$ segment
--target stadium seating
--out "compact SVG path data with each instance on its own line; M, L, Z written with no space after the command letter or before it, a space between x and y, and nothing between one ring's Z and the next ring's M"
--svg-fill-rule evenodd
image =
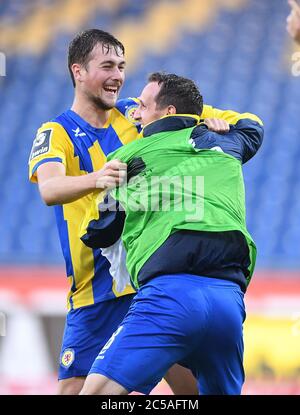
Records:
M299 78L290 76L292 61L286 57L289 44L285 31L286 3L279 0L230 2L237 7L219 9L209 25L201 25L201 30L195 30L195 21L190 28L185 22L168 42L163 54L148 47L137 46L139 55L127 78L121 96L136 96L141 90L149 72L163 69L188 76L197 81L206 102L216 107L255 112L265 122L265 137L263 147L257 156L244 167L245 174L248 224L258 246L258 267L295 267L300 265L300 165L298 159L300 155L300 118L298 114L300 98ZM53 209L43 206L36 187L28 183L27 162L35 132L41 123L50 119L70 106L73 92L66 65L66 49L74 31L56 27L54 36L48 37L48 44L38 50L26 50L7 55L7 76L0 78L0 138L1 142L0 163L1 196L0 213L2 220L0 246L0 263L62 263L62 257L55 226ZM146 19L152 8L158 5L159 1L140 1L128 0L124 2L113 2L116 8L107 10L97 9L76 30L85 27L98 27L108 30L130 22ZM20 23L29 18L38 1L19 2L15 0L2 2L0 6L0 19L4 22ZM57 2L49 0L43 0L43 6L51 6ZM139 42L140 36L136 32L134 41ZM179 6L179 0L172 5ZM150 38L143 34L142 38Z

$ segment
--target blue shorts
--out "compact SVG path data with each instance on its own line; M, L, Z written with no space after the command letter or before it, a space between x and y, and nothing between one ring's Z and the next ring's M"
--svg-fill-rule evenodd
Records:
M134 294L119 297L115 299L102 302L69 311L67 315L60 357L58 378L59 380L79 376L87 376L92 365L99 352L114 332L128 311L133 298Z
M120 384L130 392L135 391L147 394L152 390L174 363L179 363L191 369L198 381L199 394L240 394L244 380L243 359L243 340L242 327L245 316L243 293L236 283L219 279L183 274L158 276L144 285L135 297L127 315L115 333L101 351L89 372L102 374Z

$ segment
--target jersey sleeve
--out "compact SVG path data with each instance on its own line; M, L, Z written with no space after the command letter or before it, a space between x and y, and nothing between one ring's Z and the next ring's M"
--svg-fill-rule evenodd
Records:
M264 132L262 125L257 122L250 119L241 119L235 125L231 125L229 133L223 134L219 134L208 130L205 125L198 125L193 131L191 136L192 144L196 151L208 149L221 151L230 155L238 159L241 163L245 163L254 156L262 144Z
M116 107L120 113L121 112L125 118L134 124L136 124L136 120L133 118L133 114L137 107L138 107L139 103L138 99L130 97L128 98L117 100Z
M254 121L256 121L258 124L263 125L262 121L259 117L254 114L248 112L244 113L239 113L232 110L221 110L208 105L204 105L203 110L201 115L201 119L210 118L217 118L222 119L226 121L230 124L234 125L239 121L243 119L248 119Z
M245 163L249 160L256 154L263 142L264 130L261 124L251 119L241 119L233 126L232 126L227 138L233 143L235 144L236 148L240 148L240 155L242 163Z
M68 143L68 136L65 130L60 124L53 122L49 122L42 125L38 130L35 138L32 147L29 159L29 181L36 183L37 181L37 177L36 173L39 166L48 162L60 162L66 166L67 153L70 151Z
M125 117L127 121L131 122L136 128L139 134L141 132L142 128L141 123L134 119L134 113L137 108L138 108L139 102L138 98L134 98L130 97L129 98L121 99L117 101L116 105L116 109Z

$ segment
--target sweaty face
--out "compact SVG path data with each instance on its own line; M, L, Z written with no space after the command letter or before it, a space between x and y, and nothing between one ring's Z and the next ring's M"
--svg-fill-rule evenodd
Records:
M109 110L115 106L121 88L124 82L125 76L125 60L121 50L113 47L108 48L101 44L97 44L91 53L91 58L86 67L87 68L82 68L82 75L79 83L82 93L99 108L105 110Z
M160 90L161 86L156 82L149 82L143 90L139 98L139 105L134 114L134 118L138 121L144 126L158 119L167 114L167 109L157 109L157 105L155 99Z

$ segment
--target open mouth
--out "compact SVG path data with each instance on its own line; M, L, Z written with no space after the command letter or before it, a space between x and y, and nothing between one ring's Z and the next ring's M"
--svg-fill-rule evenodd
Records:
M112 96L116 96L118 92L118 87L114 86L107 86L103 88L105 91L106 92L112 95Z

